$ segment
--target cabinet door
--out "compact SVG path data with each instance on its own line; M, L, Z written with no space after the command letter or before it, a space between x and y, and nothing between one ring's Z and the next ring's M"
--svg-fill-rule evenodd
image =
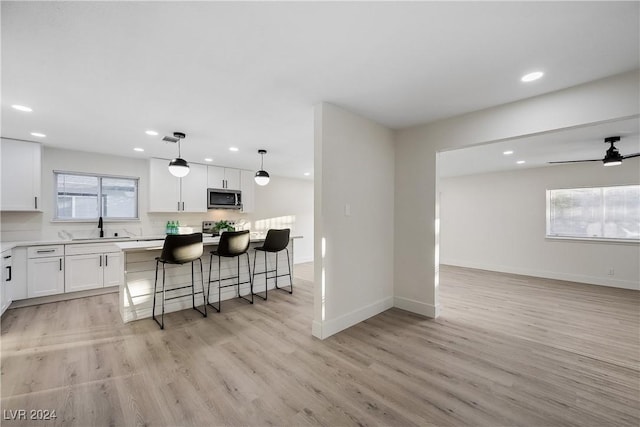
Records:
M36 258L28 260L27 295L30 298L64 293L64 266L62 257L48 257L44 258Z
M235 190L241 190L241 171L238 169L229 168L225 168L225 188Z
M2 280L0 284L1 289L0 290L1 294L0 299L0 314L5 312L4 311L8 308L12 301L11 298L11 292L7 290L10 285L12 279L11 262L11 250L2 253L2 275L1 273Z
M103 270L102 266L103 262L103 254L84 254L82 255L74 255L65 257L65 292L71 292L90 289L103 288Z
M2 157L1 164L1 189L0 210L7 211L41 211L41 149L40 144L35 143L7 140L1 140Z
M181 177L182 201L181 209L185 212L197 212L202 213L207 212L207 190L208 168L209 166L191 163L190 166L190 171L188 175L182 178Z
M242 207L242 213L250 213L254 211L254 183L255 185L254 176L254 172L247 170L241 170L241 188L240 186L243 209Z
M122 282L123 278L122 276L124 269L121 264L122 260L122 252L115 252L111 253L104 253L104 262L103 266L104 274L103 286L106 287L115 286L119 286Z
M170 174L168 168L169 160L152 158L149 164L149 212L178 212L180 179Z
M216 166L207 166L207 188L211 188L220 189L224 188L225 172L225 168Z

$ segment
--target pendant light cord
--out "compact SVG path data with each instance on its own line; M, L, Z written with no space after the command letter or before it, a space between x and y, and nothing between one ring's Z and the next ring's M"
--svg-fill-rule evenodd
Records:
M261 170L264 170L263 163L264 157L264 153L261 153Z

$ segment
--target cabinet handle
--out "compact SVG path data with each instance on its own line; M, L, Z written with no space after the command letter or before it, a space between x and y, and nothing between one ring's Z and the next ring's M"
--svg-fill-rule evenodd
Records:
M183 201L182 203L182 211L184 211L185 210L184 203Z
M177 205L177 211L180 211L180 203L178 200Z
M8 277L6 281L11 281L12 279L12 267L10 266L5 267L8 269Z
M35 201L35 209L39 208L38 207L38 197L36 196L34 197Z
M109 266L108 265L108 255L105 254L105 267Z
M11 258L11 255L6 255L8 256L4 256L4 259L8 259Z
M35 252L39 254L42 253L51 253L55 252L55 249L51 249L47 250L38 250Z
M59 258L59 271L62 271L62 258Z
M102 267L102 257L100 254L99 259L99 267Z

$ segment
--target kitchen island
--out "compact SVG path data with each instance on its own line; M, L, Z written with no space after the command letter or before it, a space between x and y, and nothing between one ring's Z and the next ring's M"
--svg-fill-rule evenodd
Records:
M164 240L153 240L149 241L133 241L113 243L121 249L122 280L119 289L119 306L122 319L125 323L132 321L151 317L152 311L156 263L155 258L160 256ZM166 265L166 298L176 298L165 302L165 313L192 308L191 291L191 263L183 265ZM264 234L251 233L249 253L251 271L253 271L255 258L255 267L258 272L265 271L264 253L259 253L256 259L256 251L252 248L261 246L264 241ZM205 291L207 291L209 276L210 251L215 250L219 242L219 237L203 237L204 249L202 260ZM235 275L239 258L221 258L222 278ZM218 274L217 259L214 255L210 289L212 296L211 302L217 302L217 282ZM246 261L246 256L242 255L240 259L240 282L249 281L249 272ZM277 254L279 274L283 274L287 266L287 255L285 250ZM194 267L195 292L202 291L199 263L195 261ZM265 288L265 274L257 275L254 285L254 292L263 292ZM236 287L222 288L222 301L236 297ZM288 245L291 270L293 274L294 240L302 236L292 236ZM268 253L267 260L269 269L275 268L275 254ZM242 296L249 293L249 282L240 286ZM279 286L289 286L288 277L280 277ZM162 290L162 265L159 271L158 290ZM196 305L202 306L203 299L201 294L196 294ZM268 289L273 289L276 283L271 278L268 282ZM228 280L223 285L236 282ZM156 310L161 310L158 300Z

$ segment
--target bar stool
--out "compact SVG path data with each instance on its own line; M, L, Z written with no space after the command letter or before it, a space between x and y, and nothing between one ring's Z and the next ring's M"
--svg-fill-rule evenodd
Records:
M221 234L217 249L210 252L210 258L209 281L207 295L207 303L219 312L221 311L221 288L237 286L237 296L253 304L253 286L248 250L250 242L250 235L248 230L243 231L236 231L232 232L226 231ZM210 303L210 296L211 272L214 255L218 257L218 308ZM221 278L221 257L230 258L237 258L237 275ZM240 257L243 253L247 255L247 264L249 281L240 282ZM250 299L240 295L240 284L250 283ZM237 279L237 283L221 286L221 280Z
M257 293L255 295L266 301L268 294L268 279L275 279L275 288L286 291L292 295L293 289L290 261L288 247L290 236L290 229L269 229L262 247L255 247L253 280L255 284L255 275L265 274L265 296L263 297ZM284 274L278 275L278 253L285 249L287 256L288 273ZM255 266L257 255L257 251L264 251L265 271L261 272L256 272ZM290 285L290 290L283 289L278 287L278 277L289 276ZM275 253L275 270L269 270L267 263L267 253ZM275 273L270 277L268 273Z
M194 233L185 235L167 235L164 242L161 256L155 258L156 262L156 266L153 301L152 318L159 325L161 329L164 329L164 323L165 301L183 297L185 295L168 298L165 298L165 264L172 264L179 265L191 263L191 277L192 305L194 309L206 317L206 299L204 289L203 270L201 257L203 253L203 238L202 233ZM197 308L195 304L194 269L193 264L195 260L199 260L202 282L203 305L204 312ZM155 315L158 273L158 267L161 262L162 266L162 308L161 321L158 321ZM187 288L188 286L176 287L168 291L173 291Z

